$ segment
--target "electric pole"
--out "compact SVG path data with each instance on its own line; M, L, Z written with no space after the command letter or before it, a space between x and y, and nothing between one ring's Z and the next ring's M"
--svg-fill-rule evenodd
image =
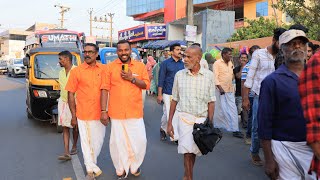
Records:
M193 0L187 0L187 25L193 26L194 24L194 19L193 17L194 13L193 4ZM188 41L187 43L188 47L191 46L192 42Z
M194 12L193 5L193 0L187 0L187 23L188 25L192 25L192 26L194 25L193 16Z
M59 19L61 23L60 27L61 26L62 29L64 26L64 20L67 20L65 19L64 18L64 13L70 10L70 7L68 7L61 5L54 5L54 7L56 7L60 8L61 11L59 12L61 15L61 19Z
M108 15L110 18L110 20L107 19L107 15L104 15L104 19L103 17L98 18L96 17L95 16L93 22L100 23L110 23L110 28L105 28L97 27L93 27L97 29L110 30L110 34L109 38L110 42L109 41L109 46L112 47L112 40L113 24L113 19L114 13L108 13Z
M113 38L113 21L114 13L108 13L108 15L110 18L110 45L108 46L112 47L113 45L113 40L112 42Z
M92 23L93 19L92 18L93 8L91 8L89 9L90 19L90 36L92 36Z

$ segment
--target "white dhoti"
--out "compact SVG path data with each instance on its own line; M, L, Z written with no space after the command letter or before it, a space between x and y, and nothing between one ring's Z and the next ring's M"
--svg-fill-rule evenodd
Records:
M97 158L99 155L104 141L105 133L105 126L98 120L82 120L78 119L78 126L80 137L81 143L81 147L83 154L84 162L86 169L87 172L92 172L97 173L101 171L99 167L97 165Z
M200 156L202 155L201 152L198 147L194 141L192 131L193 133L193 127L194 123L203 123L206 119L206 117L197 117L193 115L187 113L181 112L176 111L174 116L177 120L179 124L178 123L178 128L179 134L178 153L181 154L192 153L197 155Z
M275 160L278 164L279 168L279 180L316 180L316 178L315 174L309 175L308 172L313 157L313 153L310 147L306 145L306 142L298 142L280 141L272 140L271 143L272 152L273 152Z
M235 102L235 98L234 93L225 93L224 95L220 95L220 91L216 88L216 98L214 114L214 127L224 129L230 132L234 132L239 131L239 124L237 108Z
M163 115L161 119L161 129L163 129L167 134L167 130L169 115L170 108L172 97L172 96L167 94L163 94L163 103L164 101L163 108ZM175 133L174 139L170 138L172 141L176 141L179 137L178 128L177 129L178 124L178 120L175 118L173 118L172 123L173 128Z
M135 173L141 165L144 159L146 151L146 147L147 143L145 127L144 123L143 118L138 119L131 119L123 120L111 119L111 126L110 143L109 147L111 156L117 175L122 175L125 170L127 176L130 168L131 173Z
M146 94L146 90L142 90L142 94L143 106L144 107L145 100Z
M71 121L72 117L71 111L70 111L68 103L63 101L64 100L59 99L58 102L58 123L57 121L58 125L59 125L64 127L73 128L71 125Z

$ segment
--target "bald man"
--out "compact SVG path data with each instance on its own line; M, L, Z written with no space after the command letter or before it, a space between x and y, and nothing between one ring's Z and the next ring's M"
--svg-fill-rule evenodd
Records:
M172 139L175 133L172 124L174 118L178 123L178 132L179 136L178 153L184 155L184 180L193 180L193 168L196 155L201 156L202 154L193 139L192 131L193 131L193 123L203 123L208 116L211 124L213 123L214 106L215 96L215 85L213 79L213 73L209 70L205 69L200 66L200 62L202 54L201 48L197 46L190 46L184 54L184 63L185 69L178 71L174 79L172 94L173 98L171 102L167 132Z

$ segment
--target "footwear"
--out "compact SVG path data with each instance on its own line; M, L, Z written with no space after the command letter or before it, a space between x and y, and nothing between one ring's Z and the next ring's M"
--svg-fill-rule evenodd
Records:
M251 138L249 138L245 137L245 144L247 145L251 145Z
M63 154L65 155L58 156L58 160L68 161L71 160L71 156L68 154Z
M133 174L133 175L137 177L138 176L140 176L141 172L141 168L138 168L136 172L131 174Z
M258 166L262 166L263 164L263 163L259 155L257 154L251 154L251 160L254 165Z
M173 142L175 143L174 144L178 145L178 140L177 140Z
M74 155L77 154L77 149L75 148L76 149L72 149L70 153L70 155Z
M167 138L166 139L166 134L164 130L162 129L160 129L160 139L161 141L165 141Z
M239 138L243 138L245 136L239 131L235 132L233 132L233 136Z
M86 180L96 180L93 172L88 172L86 176Z
M100 171L99 171L96 173L94 173L94 177L99 177L102 173L101 169Z
M119 176L117 173L118 180L125 179L126 179L126 172L124 171L122 175Z

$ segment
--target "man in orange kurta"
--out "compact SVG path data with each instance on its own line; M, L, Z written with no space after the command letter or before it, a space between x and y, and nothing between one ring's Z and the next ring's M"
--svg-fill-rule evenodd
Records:
M100 153L104 141L105 131L105 126L99 121L101 112L100 101L101 89L104 66L96 61L99 48L94 44L89 43L84 46L84 57L85 62L79 66L70 71L70 76L65 89L68 91L68 101L72 116L71 125L74 126L78 126L80 136L82 152L83 152L84 162L87 173L87 179L93 179L103 173L97 165L97 158ZM75 93L77 94L75 98Z
M101 122L106 125L108 125L110 116L111 122L112 122L110 140L110 154L118 176L120 178L126 177L130 170L133 175L138 176L140 175L141 171L140 167L143 161L145 155L147 142L144 122L143 117L143 102L141 93L142 89L149 89L150 85L150 82L147 71L143 63L135 61L130 58L131 52L131 48L129 42L124 40L117 43L117 53L119 58L106 66L106 75L103 79L101 98L101 108L106 109L109 93L108 111L104 111L101 115ZM123 70L122 65L128 65L128 71Z

